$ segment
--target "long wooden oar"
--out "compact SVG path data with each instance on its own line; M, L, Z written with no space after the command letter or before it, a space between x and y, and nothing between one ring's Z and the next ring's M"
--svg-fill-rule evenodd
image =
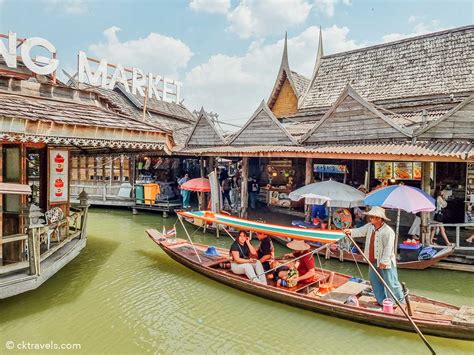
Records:
M420 337L424 343L430 350L431 354L435 355L436 353L430 344L416 324L404 308L391 289L387 284L366 255L363 252L350 234L346 234L346 235L356 247L358 251L363 257L373 271L380 280L390 295L395 301L411 324Z

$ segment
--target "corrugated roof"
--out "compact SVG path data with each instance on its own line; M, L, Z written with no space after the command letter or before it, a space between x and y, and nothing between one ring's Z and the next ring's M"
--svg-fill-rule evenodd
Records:
M349 84L369 101L404 98L427 95L448 94L462 92L474 91L474 25L454 29L403 40L323 57L312 86L304 98L300 108L304 109L331 106L345 86Z
M319 155L324 156L335 154L359 155L365 157L368 155L387 156L387 160L391 156L424 157L430 157L434 159L438 157L449 158L456 160L465 160L474 157L474 148L472 143L468 142L452 142L438 141L436 142L419 142L415 143L405 142L370 143L348 144L323 144L315 146L226 146L192 149L184 149L179 152L194 155L220 155L233 156L246 155L250 156L267 155L273 153L282 153L289 157L301 155L307 155L315 157Z

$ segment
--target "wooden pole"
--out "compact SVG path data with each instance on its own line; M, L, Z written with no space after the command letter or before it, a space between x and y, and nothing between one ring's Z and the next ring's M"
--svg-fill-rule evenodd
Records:
M247 157L243 157L242 160L242 166L241 187L241 218L247 218L248 216L248 191L249 169L249 161Z
M400 302L395 296L393 292L379 273L367 256L363 252L350 234L351 233L345 234L354 245L358 251L363 257L377 277L381 281L385 288L385 289L395 301L405 316L411 324L424 343L429 349L431 353L435 355L436 353L421 331L413 320L404 308Z
M306 158L305 175L305 185L311 184L313 181L313 159L309 158ZM311 206L305 203L305 220L306 222L310 222L311 216Z
M429 228L430 214L429 212L421 212L421 225L420 227L422 243L425 245L429 244L430 240L430 232ZM422 190L428 194L431 194L430 179L430 164L432 163L426 162L421 162L422 173Z
M178 218L183 228L184 229L189 241L191 244L196 254L197 258L200 264L201 263L202 263L201 259L195 246L192 241L191 237L188 232L182 220L182 218L178 213Z

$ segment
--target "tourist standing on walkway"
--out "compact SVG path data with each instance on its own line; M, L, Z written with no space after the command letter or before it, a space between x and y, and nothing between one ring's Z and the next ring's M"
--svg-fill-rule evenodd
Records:
M250 205L251 209L255 210L257 205L257 201L260 188L255 176L251 176L253 177L249 180L248 186L249 194Z
M238 211L240 207L240 179L236 172L236 174L235 175L231 177L231 184L230 197L232 205L231 206L233 211Z
M385 223L390 220L386 217L385 210L381 207L375 206L369 211L364 213L369 217L370 223L359 228L343 230L345 233L350 235L354 238L366 237L364 253L373 265L399 301L403 303L404 299L402 288L398 280L396 265L396 259L394 247L395 243L395 234L392 228ZM389 293L385 289L384 285L371 268L369 268L369 277L374 293L376 299L379 305L383 305L384 299L391 298Z
M181 190L181 194L183 199L183 208L187 208L191 207L190 204L190 193L192 193L188 190L184 190L181 186L186 182L189 181L189 174L186 173L184 177L178 180L178 184Z
M231 183L231 178L229 177L226 178L221 181L222 201L224 210L226 201L228 202L229 210L230 210L232 206L231 197L230 199Z

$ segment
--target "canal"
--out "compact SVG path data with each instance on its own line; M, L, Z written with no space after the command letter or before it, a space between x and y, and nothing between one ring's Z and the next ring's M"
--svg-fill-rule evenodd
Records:
M6 341L37 343L80 344L82 353L218 353L299 353L426 353L426 348L415 334L383 329L329 317L252 296L210 280L172 261L146 236L144 230L151 227L161 230L164 222L169 229L175 222L174 218L163 219L160 214L142 213L133 217L127 210L92 209L90 216L88 245L82 254L37 290L5 300L0 300L0 353L4 354ZM423 271L400 270L400 277L413 292L453 303L474 306L474 290L473 275L466 273L431 269ZM472 342L427 337L439 354L456 353L470 353L474 350ZM323 265L342 272L360 275L354 264L342 264L337 261L323 261ZM230 245L229 239L224 237L218 240L213 236L195 233L193 237L196 241L222 246ZM361 266L362 272L366 274L366 266Z

